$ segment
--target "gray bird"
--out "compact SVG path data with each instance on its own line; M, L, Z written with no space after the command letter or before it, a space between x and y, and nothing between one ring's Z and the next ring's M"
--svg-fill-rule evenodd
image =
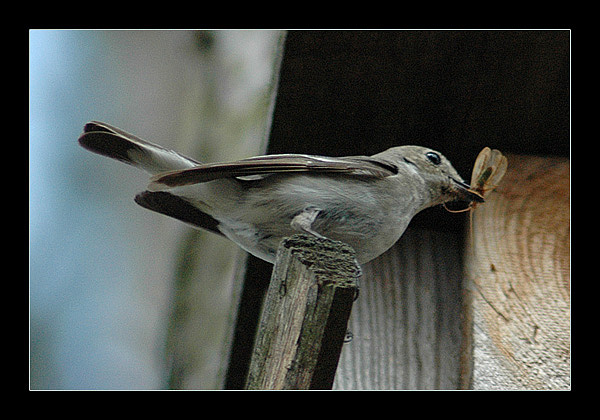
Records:
M87 150L113 158L142 169L152 175L147 190L137 195L134 200L143 207L170 216L194 226L222 234L256 257L273 263L279 243L283 238L302 232L341 241L354 248L359 263L365 263L385 252L399 239L414 216L423 209L450 201L483 202L483 198L471 190L446 158L436 151L421 146L404 146L394 147L372 156L328 157L297 154L265 155L232 162L204 164L134 136L102 122L89 122L78 142Z

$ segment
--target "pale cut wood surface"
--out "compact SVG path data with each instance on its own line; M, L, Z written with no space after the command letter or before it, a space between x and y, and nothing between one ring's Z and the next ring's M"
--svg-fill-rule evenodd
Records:
M471 239L467 238L466 267L472 306L466 320L473 325L472 348L472 389L570 389L570 164L568 159L516 156L508 155L508 173L496 191L490 194L485 204L477 208L473 215L473 234Z
M409 227L397 244L384 254L373 261L363 266L359 297L354 304L348 328L353 334L352 341L344 345L333 389L367 389L376 390L399 389L458 389L460 385L461 310L462 302L462 262L461 258L462 236L456 233Z

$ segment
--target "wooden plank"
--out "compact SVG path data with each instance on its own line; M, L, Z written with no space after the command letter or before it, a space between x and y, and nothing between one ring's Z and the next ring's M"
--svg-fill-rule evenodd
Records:
M459 362L462 336L461 325L462 293L462 267L461 250L463 241L460 233L434 230L410 226L395 246L381 256L364 266L359 299L355 302L349 326L354 339L344 346L333 389L381 390L398 389L457 389L460 385L460 367ZM465 220L457 215L457 224Z
M346 333L348 320L357 289L357 282L361 272L352 248L340 242L303 235L295 235L282 241L278 251L258 330L246 385L246 389L331 389L339 357Z
M466 266L471 304L465 320L472 326L473 335L464 360L471 358L471 364L464 367L470 371L472 389L570 389L570 164L569 159L508 155L509 169L499 188L489 196L488 201L474 212L472 239L467 241Z

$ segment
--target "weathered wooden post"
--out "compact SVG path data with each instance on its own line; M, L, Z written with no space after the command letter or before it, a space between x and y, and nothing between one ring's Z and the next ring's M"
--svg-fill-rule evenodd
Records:
M358 291L358 279L361 273L353 249L343 243L306 235L295 235L282 241L279 248L256 337L245 389L331 389L345 336L352 305Z

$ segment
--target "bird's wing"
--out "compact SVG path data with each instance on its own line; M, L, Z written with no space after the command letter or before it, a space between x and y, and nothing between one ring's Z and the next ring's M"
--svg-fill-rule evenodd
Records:
M223 163L204 164L190 169L179 170L158 174L151 179L155 187L174 187L206 182L224 178L237 178L263 176L274 174L291 173L308 173L341 174L351 176L382 178L396 174L398 170L393 164L369 157L361 156L337 158L295 154L279 154L254 157L233 162Z
M218 228L219 222L211 216L206 213L202 212L199 208L183 198L168 192L160 191L156 192L152 191L145 191L135 196L135 202L141 206L148 209L174 218L196 227L202 228L218 234L223 235Z

